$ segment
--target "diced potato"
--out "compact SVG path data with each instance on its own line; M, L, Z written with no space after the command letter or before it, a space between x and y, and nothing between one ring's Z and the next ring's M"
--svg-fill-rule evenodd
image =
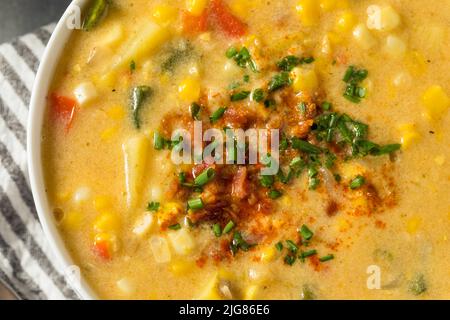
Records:
M365 50L368 50L374 47L377 43L377 42L375 38L364 24L359 24L354 28L353 33L354 38L359 46Z
M100 46L107 46L111 48L115 48L123 41L125 37L125 33L123 25L119 23L117 23L112 26L106 29L106 33L102 34L99 38L100 40L98 44Z
M171 6L163 4L156 6L153 10L152 16L156 22L162 25L166 25L172 22L176 19L178 13L177 9Z
M168 233L168 236L172 246L176 253L182 255L186 255L192 252L192 251L194 247L194 241L187 228L183 228L181 229L176 231L172 231Z
M248 269L248 279L253 282L258 284L262 284L272 280L273 277L269 269L268 269L266 265L261 264L257 265L256 264L254 265Z
M128 295L132 295L135 291L136 290L135 286L130 280L126 278L123 278L118 281L117 282L116 284L119 290L124 294Z
M297 12L300 18L301 23L306 27L311 27L315 25L319 22L320 15L319 4L317 0L299 0L299 1L296 7Z
M123 48L119 58L113 65L112 70L116 70L121 67L130 65L131 61L140 62L144 58L152 53L170 38L170 33L166 27L162 27L155 23L150 21L145 21L145 23L137 28L138 32L136 32L134 37L133 37L121 47Z
M424 93L422 97L422 102L425 107L425 114L428 119L433 120L437 120L441 118L447 111L450 106L450 99L446 92L444 91L442 87L437 85L433 85L427 89Z
M74 192L73 197L73 201L77 204L81 204L87 201L91 196L91 189L87 187L80 187Z
M138 220L133 229L133 233L141 237L145 235L151 230L154 225L154 215L150 213L146 213Z
M413 217L407 220L406 225L406 229L408 233L412 235L417 233L419 229L421 222L421 221L420 217L416 216Z
M294 77L293 86L294 91L299 92L304 91L309 93L313 93L318 87L318 78L316 73L314 69L310 69L298 67L291 71Z
M95 219L93 226L93 228L96 233L109 232L116 233L120 228L120 220L118 215L111 212L105 212L101 214Z
M167 263L171 261L171 254L167 240L165 238L158 236L152 236L150 239L150 246L154 257L157 263Z
M387 36L386 41L384 48L384 52L393 58L400 58L404 56L406 52L407 47L405 43L402 39L395 35L391 35Z
M131 138L123 144L122 149L123 149L125 168L125 184L127 196L127 204L129 209L134 208L141 192L148 154L149 140L143 135L139 135Z
M420 138L420 135L416 128L415 124L403 124L398 127L401 134L401 141L402 147L403 149L407 149Z
M187 10L192 14L196 16L200 16L206 8L207 4L208 4L208 0L187 0L186 3Z
M412 82L412 77L406 72L401 72L394 76L394 77L392 80L392 84L396 87L398 88L410 85Z
M180 84L178 90L180 98L184 101L190 103L194 102L198 100L200 96L200 89L201 91L200 83L199 79L196 77L192 77L192 76L183 80Z
M347 33L351 31L357 22L357 17L353 13L349 11L345 11L338 16L338 20L337 20L335 28L337 32L342 33Z
M368 19L367 20L367 28L382 31L392 31L400 25L400 17L396 11L390 6L381 7L377 5L372 5L367 8Z
M96 88L92 82L85 82L80 84L74 89L73 93L78 104L78 105L82 107L87 105L88 103L93 101L94 100L98 97L97 89Z

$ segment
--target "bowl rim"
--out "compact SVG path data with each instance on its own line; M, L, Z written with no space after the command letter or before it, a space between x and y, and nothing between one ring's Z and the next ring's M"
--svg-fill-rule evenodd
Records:
M73 31L67 27L66 21L73 14L76 7L83 8L89 0L72 0L56 26L47 45L43 55L34 81L30 103L27 127L27 161L30 184L38 216L47 240L56 260L56 264L60 266L64 270L76 265L68 252L50 209L48 198L45 189L42 155L42 133L45 111L47 107L47 96L58 64ZM89 300L98 299L96 294L80 273L80 281L75 281L75 277L66 276L66 281L76 292L83 299Z

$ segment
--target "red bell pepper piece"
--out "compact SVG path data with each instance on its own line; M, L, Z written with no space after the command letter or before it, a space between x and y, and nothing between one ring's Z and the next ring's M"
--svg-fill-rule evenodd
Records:
M221 0L212 0L209 9L209 14L211 18L218 27L227 35L231 37L240 37L244 36L247 32L247 25L241 21L237 17L232 14L228 6Z
M63 122L65 128L67 132L72 125L76 110L76 101L73 99L65 96L61 96L54 93L50 95L51 104L51 108L53 116Z

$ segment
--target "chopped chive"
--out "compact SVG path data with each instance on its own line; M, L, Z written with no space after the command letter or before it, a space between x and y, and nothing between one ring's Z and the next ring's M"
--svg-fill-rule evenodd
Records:
M178 179L181 184L185 183L186 181L186 173L184 172L180 172L178 175Z
M334 259L334 255L333 254L329 254L320 258L319 259L320 262L326 262L331 260Z
M160 206L160 203L159 202L155 202L151 201L153 202L148 203L147 207L147 211L158 211Z
M323 110L327 111L331 110L332 106L333 105L329 102L325 102L327 101L323 102L321 106Z
M314 233L304 224L305 225L302 225L300 230L300 234L304 240L309 240L313 237Z
M307 106L305 102L301 102L298 106L299 109L302 114L305 114L307 110Z
M283 249L283 245L281 241L279 241L279 242L275 244L275 248L279 251L281 252Z
M181 225L178 223L173 225L172 225L168 227L169 229L174 230L179 230L181 229Z
M287 255L284 259L285 264L292 266L295 262L296 260L296 256L294 255Z
M272 186L274 182L274 177L270 175L262 175L260 178L260 183L262 186L267 188Z
M243 80L244 82L248 83L250 80L250 76L248 75L244 75Z
M165 139L157 132L155 132L154 135L154 149L156 150L160 150L164 149Z
M252 92L251 99L252 100L256 102L260 102L264 100L264 91L261 89L256 89Z
M291 240L286 240L286 243L288 250L292 252L292 253L296 253L298 250L299 249L297 245Z
M317 177L311 177L309 180L309 189L312 190L316 190L320 184L320 179Z
M226 234L230 233L233 228L235 227L235 224L231 219L224 228L223 231L224 234Z
M240 101L245 99L249 96L251 92L249 91L242 91L231 95L230 98L231 101L233 102Z
M289 72L284 71L274 76L273 77L269 83L268 88L269 92L272 92L282 88L286 86L290 86L292 84L292 80L290 77Z
M194 102L194 103L191 104L190 109L191 115L194 120L199 120L199 114L201 109L200 105Z
M130 63L130 71L133 72L136 70L136 64L134 60L133 59Z
M226 52L226 57L228 58L232 58L238 54L238 50L234 47L230 47Z
M213 225L213 230L214 234L216 237L220 237L222 235L222 231L221 227L219 223L217 223Z
M268 192L269 199L270 198L274 200L279 198L283 195L282 194L279 190L273 189Z
M195 186L199 186L200 187L205 185L214 179L215 175L215 171L213 168L209 168L205 170L200 174L200 175L195 178L194 182Z
M313 249L311 250L305 251L300 253L300 257L303 261L306 258L317 254L317 250Z
M307 153L314 154L318 154L322 153L322 149L304 140L297 138L293 138L291 142L293 148Z
M364 185L365 183L365 178L363 176L359 175L351 181L349 186L350 186L351 189L357 189Z
M219 107L210 117L210 118L211 123L214 123L218 121L224 114L227 108L225 107Z
M204 206L203 202L201 198L195 198L197 199L192 199L188 200L188 208L192 210L199 210L203 208Z

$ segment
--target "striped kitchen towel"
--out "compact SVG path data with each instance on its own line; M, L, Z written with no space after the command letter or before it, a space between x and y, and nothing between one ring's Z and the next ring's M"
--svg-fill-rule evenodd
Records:
M26 299L78 299L77 295L68 285L61 269L56 263L43 232L37 216L30 187L27 171L26 142L26 131L28 111L32 87L41 57L55 25L49 25L15 40L11 42L0 45L0 208L0 278L15 291L19 298Z

